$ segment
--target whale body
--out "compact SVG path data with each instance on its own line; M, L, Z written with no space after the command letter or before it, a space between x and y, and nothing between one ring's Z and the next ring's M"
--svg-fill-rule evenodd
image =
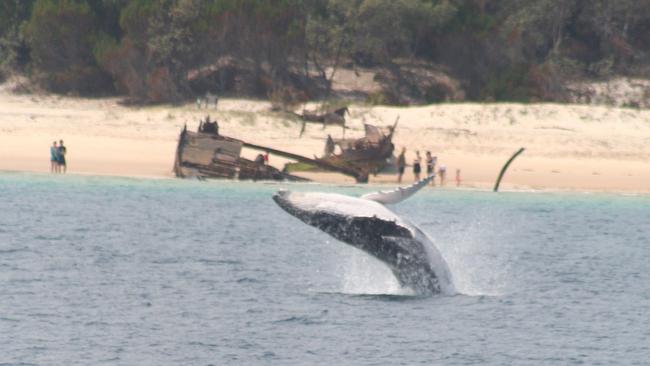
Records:
M337 239L369 254L386 264L392 271L401 286L409 287L419 294L455 293L450 272L444 259L433 243L419 228L388 209L383 203L396 203L407 198L428 183L433 176L429 176L411 186L386 192L378 192L365 195L360 198L332 193L279 191L272 198L285 211L309 225L316 227Z

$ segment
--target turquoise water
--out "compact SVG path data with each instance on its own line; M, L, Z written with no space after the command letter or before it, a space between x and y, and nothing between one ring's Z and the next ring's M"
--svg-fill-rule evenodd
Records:
M398 286L385 266L286 214L271 201L271 194L281 188L338 192L358 196L368 188L305 185L149 180L0 173L0 364L67 365L202 365L245 364L374 365L403 364L486 365L648 364L650 350L650 198L644 196L550 193L502 193L428 190L393 208L428 233L448 262L460 295L452 296L413 297Z

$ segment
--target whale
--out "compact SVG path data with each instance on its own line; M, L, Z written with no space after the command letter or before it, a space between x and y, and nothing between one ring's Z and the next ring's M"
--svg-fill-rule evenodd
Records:
M392 190L369 193L359 197L354 197L335 193L307 192L280 190L273 195L273 200L286 212L305 223L319 229L340 241L371 255L388 266L401 286L412 289L416 294L425 295L442 293L449 294L455 293L451 273L444 258L428 236L414 224L390 210L387 206L401 202L411 196L424 187L434 178L433 174L411 185Z

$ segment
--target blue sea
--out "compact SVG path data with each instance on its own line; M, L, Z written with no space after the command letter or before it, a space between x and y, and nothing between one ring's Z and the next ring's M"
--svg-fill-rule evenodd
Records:
M567 193L500 193L454 190L427 189L393 208L428 234L447 260L459 295L418 297L400 288L385 265L286 214L270 198L277 189L327 191L359 196L371 187L341 187L313 184L265 184L0 173L0 365L573 365L646 365L650 363L650 196Z

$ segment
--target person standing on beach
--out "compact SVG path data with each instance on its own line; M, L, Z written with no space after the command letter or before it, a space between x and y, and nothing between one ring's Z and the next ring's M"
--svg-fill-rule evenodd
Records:
M405 169L406 165L405 154L406 148L403 148L400 154L397 159L398 179L398 183L401 183L403 174L404 174Z
M439 168L438 173L440 177L440 185L443 186L444 186L445 180L446 170L446 166L442 164L441 164Z
M431 176L431 175L435 174L435 169L436 157L432 157L430 151L427 151L426 154L427 174L427 176ZM432 179L432 185L435 186L435 180Z
M63 140L60 140L58 150L58 158L59 172L60 172L62 168L64 174L65 172L66 174L67 168L66 157L65 156L67 152L67 148L64 145L64 144Z
M420 180L421 166L421 159L420 152L416 150L416 156L414 160L413 168L414 178L415 182Z
M51 173L58 173L58 159L59 161L57 143L55 140L50 148L51 160Z
M456 186L459 187L461 183L461 178L460 173L461 173L460 169L457 169L456 172Z

